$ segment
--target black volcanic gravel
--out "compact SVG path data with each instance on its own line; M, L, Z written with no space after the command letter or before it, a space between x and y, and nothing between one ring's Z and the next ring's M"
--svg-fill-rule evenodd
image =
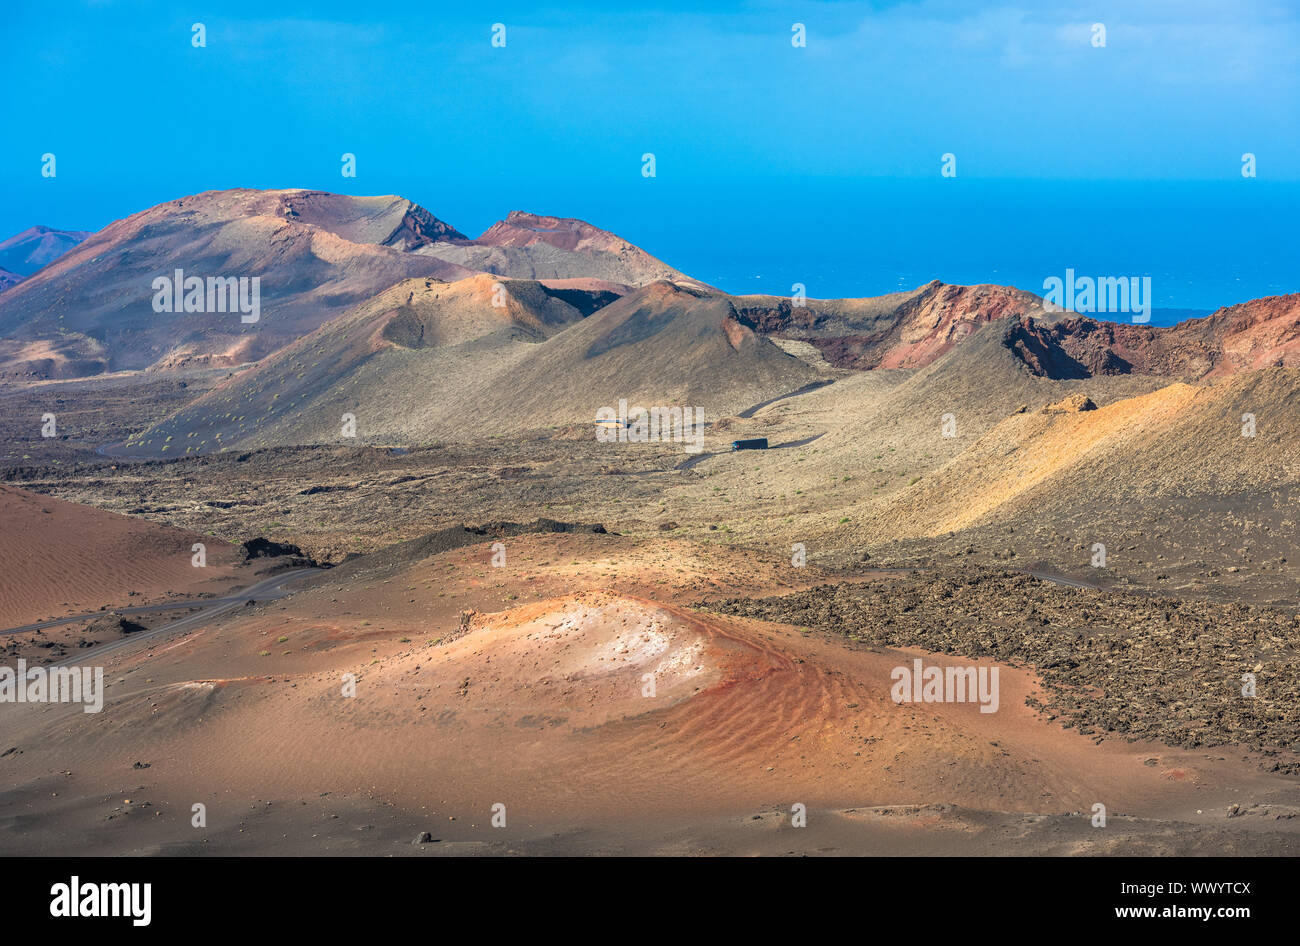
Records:
M1053 719L1100 739L1103 732L1135 740L1148 737L1181 748L1239 745L1264 752L1269 770L1300 772L1300 686L1300 616L1257 606L1181 600L1068 588L1018 572L971 568L938 575L917 573L865 583L828 584L781 597L701 602L698 608L835 633L870 645L914 647L941 653L990 658L1037 670L1049 695L1047 704L1030 703ZM1242 696L1243 674L1255 673L1257 697Z

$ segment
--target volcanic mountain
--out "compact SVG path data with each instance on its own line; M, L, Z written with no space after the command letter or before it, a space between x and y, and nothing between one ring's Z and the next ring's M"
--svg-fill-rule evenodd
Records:
M493 433L592 421L599 407L616 407L620 399L644 406L692 406L713 419L797 388L816 376L812 369L740 323L728 298L659 281L616 300L606 291L480 275L449 284L428 280L405 281L221 385L194 403L122 445L118 451L132 455L173 455L238 446L333 442L341 438L343 414L356 416L358 442L399 443L437 439L469 440Z
M29 276L60 257L90 236L90 232L60 230L38 225L0 242L0 269L4 269L21 277Z
M846 369L915 368L929 363L983 325L1007 317L1042 313L1042 301L1031 293L995 285L957 286L934 281L915 290L859 299L822 300L808 299L802 307L781 296L737 296L738 319L758 332L812 344L830 364Z
M719 453L699 468L724 495L757 497L744 525L728 507L731 527L741 540L775 542L817 533L825 543L872 551L907 542L950 543L957 554L1033 555L1088 567L1091 545L1100 541L1132 561L1156 559L1181 581L1205 583L1207 570L1260 562L1267 576L1287 565L1286 537L1293 532L1300 431L1290 406L1300 400L1300 365L1292 365L1293 296L1232 306L1181 330L1110 325L1072 316L1064 321L1106 337L1155 339L1167 347L1121 350L1136 366L1130 371L1064 374L1045 371L1018 347L1026 321L1017 315L988 324L921 368L857 372L728 424L726 437L766 436L777 441L817 441L814 448L743 455ZM781 531L791 489L820 499L786 536ZM1037 559L1016 557L1017 567L1032 567ZM785 485L775 496L763 489L771 482ZM1034 324L1051 332L1054 323L1034 319Z
M23 277L4 269L0 268L0 292L10 288L18 283L22 281Z
M1050 378L1082 378L1090 375L1140 373L1190 379L1222 376L1253 368L1300 365L1300 293L1253 300L1222 308L1203 318L1190 319L1173 326L1164 327L1107 322L1066 314L1050 319L1023 317L1010 330L1008 345L1037 373Z
M662 278L695 287L702 286L626 241L581 221L514 213L474 241L401 196L355 197L315 191L238 189L209 192L161 204L110 225L5 296L0 306L0 373L15 377L60 378L120 370L232 366L258 360L401 281L415 276L455 280L480 271L511 278L584 281L568 283L569 288L621 292ZM157 277L175 278L177 271L185 278L259 279L260 310L255 321L229 311L154 311ZM29 257L48 261L71 236L41 228L7 241L26 267ZM227 308L199 301L192 308ZM19 276L31 270L10 266Z
M0 368L49 377L154 366L229 365L255 360L314 329L329 317L409 276L460 276L466 272L455 264L406 252L410 247L459 234L410 202L398 197L355 198L308 191L262 191L244 189L207 193L164 203L110 225L2 297L0 310ZM191 277L257 277L260 281L260 318L243 324L240 312L154 312L154 279L173 276L176 269Z
M686 276L620 237L579 220L512 211L505 220L497 222L474 241L445 241L419 248L416 252L436 256L471 269L518 278L547 279L589 277L628 287L637 287L661 280L697 288L707 288L701 283Z
M702 409L708 419L718 418L803 386L817 376L805 362L791 356L741 322L730 297L660 281L629 294L535 348L509 371L512 387L508 401L502 398L495 380L479 381L471 395L481 403L493 405L490 415L500 423L519 428L570 423L590 423L600 407L615 407L624 397L633 406L692 406Z
M618 297L611 292L524 280L504 280L481 273L449 284L431 279L404 280L258 363L123 446L127 453L145 455L204 453L230 445L329 442L340 437L342 414L353 413L358 418L358 437L365 443L377 436L406 439L445 425L483 431L473 409L464 414L461 394L482 376L494 377L540 342Z

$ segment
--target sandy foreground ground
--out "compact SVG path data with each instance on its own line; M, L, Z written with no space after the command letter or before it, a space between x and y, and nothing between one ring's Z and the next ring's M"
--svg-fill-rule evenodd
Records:
M243 577L235 571L241 557L224 541L6 486L0 484L0 513L3 517L5 536L0 542L0 627L6 628L90 611L158 603L174 596L218 594L238 585ZM192 564L195 542L204 544L205 566L199 569Z
M920 657L927 665L994 666L990 661L868 646L819 631L699 610L702 599L784 594L826 580L826 575L742 549L612 535L534 534L506 539L501 567L489 542L404 561L356 564L323 572L286 599L250 605L177 635L163 635L105 657L106 706L96 715L74 705L4 705L0 757L0 852L11 854L498 854L502 853L741 854L1293 854L1300 850L1300 784L1241 748L1176 750L1162 744L1082 735L1025 705L1044 694L1032 670L1001 665L998 711L984 714L975 703L895 703L890 672ZM1097 804L1106 806L1106 826L1092 825Z

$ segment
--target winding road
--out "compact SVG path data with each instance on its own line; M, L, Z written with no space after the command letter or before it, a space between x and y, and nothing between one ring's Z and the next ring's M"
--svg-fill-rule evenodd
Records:
M794 397L814 391L834 383L834 379L822 379L805 385L795 390L775 397L751 406L739 412L736 416L743 419L751 418L760 409L783 400Z
M739 412L736 416L740 418L751 418L758 410L775 403L820 389L835 382L834 379L824 379L806 385L798 389L756 404ZM674 468L678 471L689 470L705 460L729 451L713 451L694 455L681 462ZM773 445L766 449L780 449L804 446L820 438L825 433L823 432L804 439Z

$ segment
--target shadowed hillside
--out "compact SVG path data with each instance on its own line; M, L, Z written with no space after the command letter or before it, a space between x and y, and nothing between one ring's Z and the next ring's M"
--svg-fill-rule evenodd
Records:
M170 418L132 438L119 449L128 454L169 456L208 452L225 447L341 441L344 413L357 418L357 440L362 443L422 441L460 430L474 436L484 431L474 413L462 414L463 393L484 375L496 376L545 339L616 296L609 292L563 288L550 289L540 283L478 275L452 283L421 279L402 282L236 376Z
M726 296L699 294L661 281L610 303L613 294L479 275L449 285L425 280L403 283L234 378L166 420L114 450L131 455L175 455L223 448L340 441L344 413L356 416L358 442L397 443L476 439L491 434L592 421L599 407L616 407L621 397L644 406L692 406L711 420L799 387L815 377L814 370L739 323Z

